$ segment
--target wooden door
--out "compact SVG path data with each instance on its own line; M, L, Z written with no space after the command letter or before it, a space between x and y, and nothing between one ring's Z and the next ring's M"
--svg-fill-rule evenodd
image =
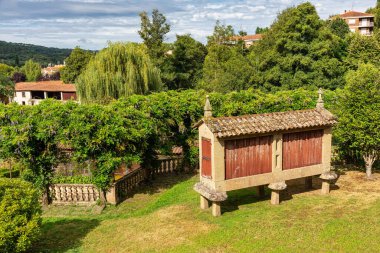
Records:
M208 178L212 178L212 173L211 154L211 140L206 138L202 138L202 160L201 171L201 175Z
M225 141L225 178L229 179L242 177L260 174L269 173L272 171L272 136L264 136L258 137L244 139L232 140Z
M317 130L313 131L309 131L283 134L283 170L291 169L296 168L314 165L322 163L322 142L323 130Z

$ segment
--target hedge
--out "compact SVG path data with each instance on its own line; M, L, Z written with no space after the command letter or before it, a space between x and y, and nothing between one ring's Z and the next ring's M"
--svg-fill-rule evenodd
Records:
M40 229L41 216L41 211L39 201L39 195L36 189L33 188L32 184L18 179L10 179L0 178L0 252L22 252L27 250L38 237Z

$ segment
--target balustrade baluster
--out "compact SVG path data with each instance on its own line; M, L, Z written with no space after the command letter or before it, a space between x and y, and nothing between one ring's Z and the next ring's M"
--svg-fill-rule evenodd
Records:
M60 189L59 185L54 185L53 187L55 192L54 197L55 199L53 200L58 201L60 200Z

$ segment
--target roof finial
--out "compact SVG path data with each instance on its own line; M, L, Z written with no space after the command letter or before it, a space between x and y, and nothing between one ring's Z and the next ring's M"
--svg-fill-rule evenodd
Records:
M206 95L206 100L204 108L204 117L212 117L212 109L209 99L209 97L210 96Z
M323 91L322 88L319 88L318 93L319 97L318 98L316 107L319 108L324 108L324 103L322 95L323 95Z

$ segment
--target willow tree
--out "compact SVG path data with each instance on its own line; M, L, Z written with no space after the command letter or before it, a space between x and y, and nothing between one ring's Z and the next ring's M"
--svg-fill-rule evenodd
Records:
M160 89L162 85L159 70L154 66L149 57L145 46L133 43L110 43L108 47L100 51L96 56L91 59L83 73L78 77L76 85L78 95L81 102L88 102L103 101L114 98L126 97L135 94L146 94L152 91L156 91Z

